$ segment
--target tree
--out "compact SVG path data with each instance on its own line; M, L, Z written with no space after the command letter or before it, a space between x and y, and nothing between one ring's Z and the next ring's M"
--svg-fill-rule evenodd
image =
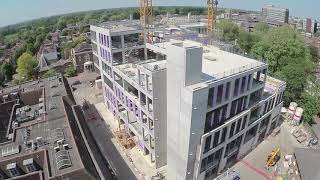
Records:
M31 54L27 53L23 53L18 59L18 63L17 71L21 80L23 81L30 80L33 76L35 73L35 68L36 68L38 63L37 62Z
M255 31L259 32L263 32L264 33L268 32L269 28L269 25L263 22L260 22L256 24L254 28Z
M70 65L66 68L65 72L65 76L67 77L71 77L76 76L76 69L74 65L72 65L74 64Z
M238 38L239 34L239 29L238 25L234 23L230 20L221 20L218 24L217 22L218 35L222 40L227 41L233 41Z
M56 75L57 73L58 72L54 69L49 69L45 74L44 73L42 77L45 78L51 77Z
M284 101L287 106L291 101L297 102L302 101L306 104L312 104L313 102L307 102L309 99L309 97L305 97L306 88L312 77L313 76L314 64L311 60L310 50L307 48L299 34L295 30L288 26L284 27L271 29L263 36L261 40L252 47L251 53L258 58L261 58L267 60L269 67L269 73L277 78L284 80L287 84L286 90L284 96Z
M242 49L244 52L249 53L250 53L252 48L259 40L259 36L254 33L247 32L243 30L241 30L239 34L239 36L237 42L241 50Z
M303 120L310 124L313 123L313 122L315 115L319 114L320 110L320 98L318 97L316 97L306 93L305 92L302 99L298 101L299 106L300 106L304 109L303 116Z
M4 76L6 81L12 80L12 76L13 76L15 70L14 69L13 65L9 63L3 63L1 66L1 72L2 72Z
M267 59L269 66L269 70L273 73L281 71L286 65L293 63L302 63L307 62L306 65L309 65L305 68L310 68L311 60L310 52L306 47L301 37L295 30L288 26L285 27L277 28L269 30L265 35L260 42L254 45L252 49L252 53L257 57Z
M312 59L312 61L316 63L319 61L319 52L318 48L312 45L310 45L308 46Z

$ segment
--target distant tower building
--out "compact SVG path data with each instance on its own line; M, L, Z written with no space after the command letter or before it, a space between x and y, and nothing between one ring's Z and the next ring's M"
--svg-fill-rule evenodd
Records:
M285 8L276 7L272 5L268 5L262 8L262 15L265 19L267 21L273 21L285 23L288 23L289 19L289 9Z

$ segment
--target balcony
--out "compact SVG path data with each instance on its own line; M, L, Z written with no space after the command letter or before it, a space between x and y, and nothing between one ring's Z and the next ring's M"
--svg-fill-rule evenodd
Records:
M252 85L252 89L256 89L263 86L264 84L264 82L262 81L258 81L260 80L253 79Z

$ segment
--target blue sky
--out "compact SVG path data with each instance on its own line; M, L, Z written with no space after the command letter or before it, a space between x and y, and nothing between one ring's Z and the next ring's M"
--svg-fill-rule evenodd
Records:
M138 6L139 0L0 0L0 27L6 25L12 24L23 21L48 16L86 10L103 9L118 7L127 7ZM320 4L320 0L220 0L219 7L235 8L257 10L261 9L262 6L268 4L272 4L283 7L289 7L291 15L306 17L311 17L320 19L320 14L319 10ZM207 0L153 0L155 6L165 5L167 6L174 5L188 5L204 6Z

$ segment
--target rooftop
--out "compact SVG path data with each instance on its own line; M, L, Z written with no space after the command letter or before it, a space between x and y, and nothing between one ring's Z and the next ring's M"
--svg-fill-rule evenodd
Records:
M157 52L161 53L166 54L166 49L169 48L169 45L182 43L181 47L182 46L187 47L195 47L193 46L203 47L202 71L205 74L211 77L209 80L215 79L219 79L235 74L255 68L265 66L267 65L263 62L252 59L239 55L224 51L214 46L207 46L203 44L193 41L188 40L182 41L172 40L168 42L159 43L151 45L146 46Z
M140 21L136 20L123 20L121 21L113 21L102 23L99 25L98 25L99 27L109 29L111 33L123 32L128 31L142 30L142 26L140 25Z
M21 85L16 88L12 88L4 89L0 97L6 96L7 92L18 92L17 101L15 101L15 105L12 109L13 114L8 125L11 130L8 140L0 145L2 153L0 157L0 168L4 171L1 165L6 165L14 159L18 162L21 159L33 158L44 171L45 177L52 177L70 173L84 168L83 159L79 152L81 150L77 141L80 137L73 133L74 128L70 122L75 116L72 111L73 99L70 95L70 89L61 75L26 83Z

